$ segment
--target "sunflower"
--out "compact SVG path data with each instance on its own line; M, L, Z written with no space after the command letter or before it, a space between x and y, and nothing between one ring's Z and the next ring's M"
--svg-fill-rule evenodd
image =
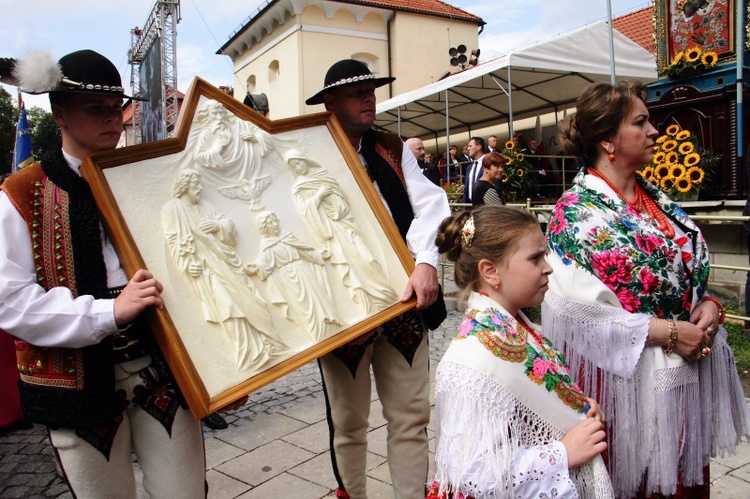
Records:
M516 175L519 177L523 177L525 174L526 173L524 169L520 168L519 167L516 171Z
M713 51L708 51L704 53L703 54L701 58L702 63L709 67L713 66L717 63L718 59L718 55Z
M660 180L669 176L670 169L669 165L665 163L666 164L657 165L657 166L654 170L654 174L657 179Z
M694 152L694 145L690 142L684 142L679 145L678 150L680 154L686 155Z
M685 53L685 58L688 63L692 63L698 61L701 57L701 53L702 55L701 49L697 47L695 47L688 49Z
M654 171L653 167L649 166L647 166L638 172L644 180L645 180L650 183L653 183L654 179Z
M659 137L658 137L655 142L656 144L660 144L664 143L667 139L668 138L664 135L663 135Z
M515 143L512 141L507 141L505 144L505 149L509 149L511 150L515 148Z
M672 62L672 65L675 65L682 61L682 60L684 56L684 52L680 51L675 56Z
M700 162L701 158L699 154L694 152L693 153L686 155L683 161L684 166L689 167L691 167L695 165Z
M659 151L654 154L653 161L653 163L658 164L656 165L661 164L665 162L666 157L666 153L662 151Z
M676 141L672 139L667 139L662 145L662 150L666 152L669 152L673 150L677 147L677 143Z
M703 181L705 173L701 168L697 167L692 167L687 170L686 175L691 181L691 182L695 184L699 184Z
M505 156L505 162L506 166L511 164L512 162L512 158L509 156Z
M504 183L505 183L509 182L510 178L506 173L503 173L501 177L501 181Z
M667 176L667 177L661 179L660 184L662 190L667 191L673 187L674 183L674 179L671 177Z
M680 177L684 175L685 173L685 169L683 165L676 163L672 163L674 164L670 164L670 175L675 179Z
M668 127L667 126L666 133L667 135L672 136L676 135L680 130L680 129L679 125L675 124L673 124Z
M676 140L682 141L685 140L690 137L691 133L690 131L686 130L682 130L675 136Z
M692 188L692 184L690 180L687 176L681 176L676 178L673 185L676 190L681 193L685 193L689 192Z
M679 157L676 151L670 151L669 153L665 153L665 163L677 163L679 159Z
M519 152L516 156L516 158L519 162L524 161L524 155L520 153Z

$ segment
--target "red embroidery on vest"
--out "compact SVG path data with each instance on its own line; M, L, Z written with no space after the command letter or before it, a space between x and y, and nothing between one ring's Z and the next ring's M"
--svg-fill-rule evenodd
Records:
M378 143L375 143L375 149L376 153L380 156L390 165L397 175L405 190L406 190L406 184L402 169L398 160L391 152Z

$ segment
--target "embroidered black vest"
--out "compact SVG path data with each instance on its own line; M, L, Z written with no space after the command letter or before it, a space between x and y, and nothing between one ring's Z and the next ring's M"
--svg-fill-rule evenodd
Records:
M378 187L390 210L392 216L404 241L414 218L414 212L408 197L406 182L403 173L401 162L403 143L396 134L369 129L363 136L361 144L361 153L367 163L367 170L371 179L378 183ZM422 311L422 315L428 328L435 330L447 316L443 295L441 290L435 303Z
M7 178L2 188L28 225L36 269L38 284L46 290L61 286L69 289L74 297L89 294L97 298L107 297L106 270L101 249L99 219L89 185L70 168L59 150L42 164L36 163ZM96 345L79 349L38 347L21 340L16 340L17 359L21 380L19 384L23 413L35 422L53 427L79 428L106 425L119 413L119 405L115 396L111 338Z

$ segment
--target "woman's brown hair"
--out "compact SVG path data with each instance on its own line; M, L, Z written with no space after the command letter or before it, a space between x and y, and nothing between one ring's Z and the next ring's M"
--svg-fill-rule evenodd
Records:
M593 164L597 155L599 143L603 140L608 140L616 135L622 121L632 109L634 97L646 102L648 92L647 88L639 81L625 80L613 85L606 83L595 83L586 88L576 102L576 112L569 116L560 123L558 136L560 146L565 154L583 158L584 164L588 166Z
M478 264L480 260L487 259L493 262L501 262L511 254L517 242L530 228L539 227L539 222L533 214L526 210L514 207L491 205L483 205L471 211L459 212L441 222L435 242L440 252L445 254L449 261L455 262L454 276L455 284L462 289L464 294L479 290L479 277ZM473 235L463 234L470 216L473 218Z
M484 155L482 162L483 168L487 169L490 165L501 166L505 167L507 163L507 158L503 155L495 151L489 153Z

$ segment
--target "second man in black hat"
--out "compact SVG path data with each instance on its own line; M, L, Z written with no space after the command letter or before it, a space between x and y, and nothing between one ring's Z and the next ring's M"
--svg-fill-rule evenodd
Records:
M373 370L377 390L387 422L387 454L395 498L424 498L428 469L427 427L430 409L427 329L437 327L446 315L437 279L438 251L434 243L439 224L450 212L444 191L429 181L421 172L414 156L397 135L373 130L376 102L375 89L392 81L393 77L377 78L363 62L347 59L335 63L327 72L323 89L305 102L310 105L322 103L336 116L389 211L415 260L415 269L409 280L402 299L406 302L416 296L417 307L319 360L328 408L329 426L332 433L332 461L339 486L337 498L366 498L366 468L368 419L371 399L370 366Z

